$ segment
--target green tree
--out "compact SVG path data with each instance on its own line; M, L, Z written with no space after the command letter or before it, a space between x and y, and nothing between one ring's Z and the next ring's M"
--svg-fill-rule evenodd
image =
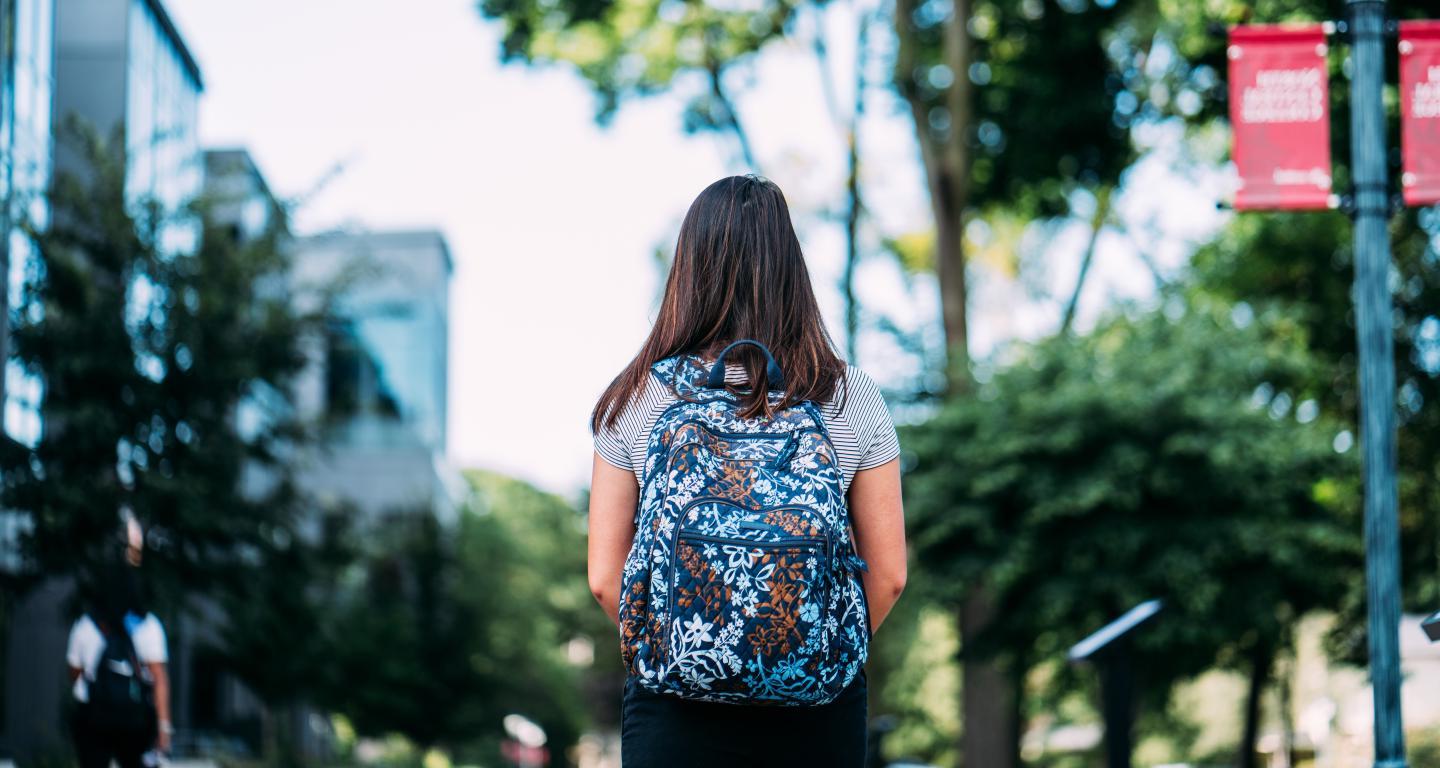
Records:
M1353 229L1339 211L1307 213L1244 213L1236 215L1219 235L1195 254L1190 277L1199 290L1242 304L1246 313L1286 312L1302 322L1311 352L1317 362L1311 386L1320 405L1358 434L1357 358L1353 306L1351 301ZM1440 496L1435 492L1434 469L1440 457L1434 402L1440 390L1440 318L1435 311L1440 274L1436 267L1436 238L1440 228L1433 209L1400 210L1391 223L1399 459L1399 492L1402 601L1408 610L1430 610L1440 595ZM1132 89L1156 116L1179 116L1201 135L1225 128L1225 39L1216 29L1243 23L1316 22L1336 18L1342 7L1310 0L1282 0L1202 2L1182 0L1157 5L1156 38L1167 54L1135 78ZM1350 149L1349 86L1344 63L1349 49L1343 38L1334 38L1330 54L1330 129L1336 193L1348 194ZM1364 579L1350 581L1329 650L1343 660L1364 664L1367 656ZM1433 3L1390 4L1389 13L1402 19L1434 16ZM1398 136L1398 99L1386 99L1389 144L1394 150ZM1162 93L1166 100L1144 99L1144 92ZM1353 474L1339 480L1354 485Z
M895 35L894 86L911 111L930 196L936 237L934 268L940 285L949 377L953 387L964 387L969 374L965 228L971 219L994 207L1009 208L1030 218L1065 215L1076 190L1087 190L1097 198L1096 230L1108 214L1108 192L1135 157L1127 129L1138 116L1117 101L1128 60L1107 50L1107 43L1130 22L1139 3L1122 0L1101 3L975 0L946 4L896 0L893 30Z
M1117 99L1128 61L1105 47L1117 29L1128 23L1134 3L994 2L983 0L942 4L896 0L894 85L911 110L931 202L935 236L933 269L939 285L945 346L944 364L950 392L962 395L970 386L966 228L971 220L1000 208L1023 219L1065 216L1077 192L1088 192L1095 202L1091 220L1092 237L1073 295L1078 296L1100 232L1108 220L1111 191L1135 156L1127 130L1136 116ZM973 649L997 614L985 579L976 579L967 598L958 605L964 659L962 754L969 763L1003 767L1018 765L1019 695L1013 679ZM1073 317L1073 299L1064 324Z
M36 445L21 445L6 438L0 471L4 484L4 506L25 520L19 542L23 568L9 584L18 590L50 575L75 575L87 566L120 558L120 506L129 491L118 469L130 467L129 455L117 461L117 450L131 441L137 424L146 419L142 391L152 384L137 370L135 345L125 321L129 288L157 259L123 198L123 168L97 136L72 132L70 140L80 144L97 165L90 181L66 174L56 179L50 205L55 224L43 233L21 224L37 250L12 329L14 356L29 375L42 378L45 389L45 429Z
M909 431L904 441L915 454L905 480L913 543L921 568L952 605L964 601L970 585L984 578L991 587L997 620L961 652L996 656L1017 683L1035 664L1059 659L1068 646L1144 599L1165 599L1164 617L1136 639L1137 665L1148 710L1160 710L1173 683L1217 664L1248 672L1256 697L1298 618L1313 610L1337 608L1360 567L1354 495L1331 478L1352 467L1330 447L1337 428L1316 405L1303 326L1278 312L1237 323L1214 301L1186 308L1177 295L1162 313L1110 319L1085 338L1060 337L1016 352L1013 363L985 378L972 399L952 401L931 420ZM1062 667L1051 685L1072 690L1079 684L1074 670ZM1251 708L1246 737L1253 741L1256 713Z
M276 207L267 232L242 242L202 199L183 211L164 210L152 200L126 198L122 135L106 140L75 121L65 127L60 141L85 163L82 172L59 174L48 199L52 226L26 228L37 253L13 327L15 359L43 384L43 431L34 446L7 441L0 452L4 507L22 518L21 573L5 586L18 590L47 577L75 577L85 586L122 556L123 515L133 515L145 532L144 568L163 615L227 613L223 660L270 705L287 705L313 689L318 618L309 595L333 556L302 529L312 508L294 484L289 459L312 439L288 407L285 394L304 364L298 341L319 328L319 316L297 313L286 291L285 213ZM193 252L162 252L164 234L189 233L196 239Z
M472 666L486 619L460 591L462 586L493 596L494 583L463 584L455 550L436 518L426 509L398 511L374 523L366 538L374 541L362 558L358 583L349 584L329 612L328 633L334 650L321 703L349 718L360 734L401 733L421 747L448 745L467 734L479 734L498 727L498 715L474 721L476 704L489 704L497 698ZM468 519L461 521L460 541L471 536Z
M64 133L87 163L84 174L61 173L48 202L53 224L44 230L29 229L37 254L14 330L15 358L44 388L44 428L36 445L6 444L3 456L4 504L27 518L21 542L27 577L77 573L117 556L122 509L134 515L146 530L146 565L162 594L202 594L237 583L269 554L292 540L305 502L293 484L285 456L309 438L285 407L282 394L304 363L297 341L319 319L296 314L283 287L288 262L282 248L283 216L265 236L240 244L227 226L214 220L203 201L186 212L166 211L150 200L126 200L121 136L107 141L76 123ZM199 244L193 253L171 254L160 251L161 231L194 233ZM248 472L265 482L247 483Z
M1295 314L1305 326L1313 353L1321 363L1313 381L1320 401L1357 431L1359 392L1356 376L1356 340L1350 290L1353 248L1349 221L1340 213L1303 214L1248 214L1238 218L1213 242L1201 249L1194 258L1195 279L1202 289L1234 301L1244 301L1257 312L1285 309ZM1398 437L1398 458L1401 525L1402 581L1406 606L1411 610L1424 611L1440 600L1440 496L1433 479L1440 455L1440 313L1440 264L1435 247L1440 225L1432 211L1426 211L1428 230L1419 225L1422 217L1407 213L1392 225L1393 247ZM1350 659L1363 660L1365 651L1364 621L1344 621L1339 650ZM1363 596L1357 595L1352 606L1363 609Z
M1358 398L1356 339L1351 298L1353 232L1345 215L1336 211L1308 213L1245 213L1236 215L1216 238L1194 254L1191 277L1197 288L1233 302L1245 302L1259 313L1272 308L1292 313L1304 324L1311 349L1318 362L1314 384L1319 401L1357 432ZM1399 434L1402 582L1407 608L1426 609L1440 597L1440 498L1431 479L1440 454L1440 413L1432 405L1440 394L1440 317L1434 309L1440 300L1440 274L1435 253L1440 224L1432 209L1400 211L1391 224ZM1331 4L1304 0L1202 3L1182 0L1161 6L1155 32L1172 54L1163 66L1135 80L1136 92L1156 87L1172 97L1164 105L1148 104L1156 116L1179 116L1198 128L1224 124L1225 39L1214 28L1242 23L1317 22L1332 18L1338 9ZM1337 192L1347 193L1350 154L1349 93L1343 63L1347 50L1342 39L1332 46L1330 61L1331 146ZM1344 621L1338 650L1351 660L1364 660L1363 621ZM1404 19L1434 15L1421 4L1394 4L1391 13ZM1388 135L1392 149L1398 134L1398 102L1388 99ZM1357 595L1350 605L1363 608L1363 596Z
M948 348L957 362L952 371L963 378L967 364L964 224L975 212L997 204L1018 204L1034 216L1066 212L1070 194L1077 189L1101 190L1113 185L1133 157L1126 128L1137 115L1116 102L1127 61L1117 60L1104 47L1110 32L1129 17L1133 0L1114 0L1094 5L1081 2L984 2L945 4L898 0L893 23L880 23L877 4L849 3L862 60L871 53L870 41L883 36L895 43L893 86L905 101L915 125L935 217L937 256L932 262L940 279ZM747 165L757 165L733 96L734 72L745 69L768 45L786 40L810 44L824 63L829 44L823 34L800 29L799 19L837 4L778 0L747 7L690 2L591 0L479 0L480 13L503 23L502 60L572 65L597 93L597 119L607 123L624 100L666 91L686 94L685 129L730 131L740 140ZM857 105L842 111L827 88L832 113L845 129L847 154L859 151L853 136L868 83L861 72L856 79ZM864 157L851 157L849 177L853 186ZM856 190L847 217L859 207Z
M217 608L214 641L206 644L205 651L214 654L227 672L233 675L268 706L261 723L261 751L280 765L303 765L302 745L293 729L297 709L323 701L328 688L334 685L336 644L332 630L337 593L345 576L357 567L358 549L350 520L354 510L342 509L315 513L303 538L276 546L264 559L234 573L235 580L217 592L212 605Z
M399 733L423 747L440 746L481 761L495 761L505 715L519 713L542 725L557 761L576 741L591 715L577 691L585 689L589 672L566 655L567 644L577 638L602 647L613 632L592 605L584 575L583 518L573 505L522 482L496 474L474 471L466 473L474 495L455 520L442 522L427 510L400 511L362 527L366 543L361 561L328 609L327 634L334 656L322 703L348 718L361 735Z

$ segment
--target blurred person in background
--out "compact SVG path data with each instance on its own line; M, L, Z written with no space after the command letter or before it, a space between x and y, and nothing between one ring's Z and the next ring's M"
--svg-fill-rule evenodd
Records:
M906 554L896 431L876 383L840 358L824 325L783 194L773 182L752 175L717 180L696 198L683 221L658 317L640 352L602 394L591 417L595 448L590 502L588 568L591 590L619 630L628 673L622 708L622 763L626 768L795 765L862 766L866 755L866 644L896 602L906 581ZM713 476L677 480L678 453L668 453L685 429L710 435L706 455L716 460ZM718 398L733 435L715 427L717 409L685 411ZM654 563L672 607L653 610L667 595L649 593ZM815 566L838 556L846 580L837 581ZM729 532L734 540L695 533L703 525ZM792 495L777 503L776 486L788 486ZM721 503L694 511L710 495ZM819 540L811 550L790 548ZM793 448L802 432L809 441ZM773 430L763 441L753 433Z
M72 720L72 733L80 768L107 768L112 759L122 768L134 768L153 763L169 751L173 729L170 718L167 640L162 622L147 608L139 570L139 548L132 545L127 552L125 563L102 570L102 577L86 589L86 611L72 624L66 653L75 704Z

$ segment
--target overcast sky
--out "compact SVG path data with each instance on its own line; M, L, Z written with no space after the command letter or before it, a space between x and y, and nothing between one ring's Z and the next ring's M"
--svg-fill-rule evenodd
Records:
M593 122L593 99L582 80L562 68L538 70L498 63L498 28L477 16L472 0L246 0L164 0L203 70L200 136L207 147L245 146L278 194L293 197L309 191L338 164L344 169L300 210L296 224L302 235L338 227L370 229L432 227L445 233L456 263L451 295L449 450L455 464L503 470L568 495L587 482L590 451L586 419L597 394L638 348L651 322L657 286L656 247L671 250L680 219L695 194L720 176L746 172L727 136L685 136L680 129L680 99L666 96L628 103L606 129ZM837 284L843 249L839 229L815 214L842 199L843 151L822 100L817 65L806 48L778 48L763 55L740 111L756 142L762 171L786 190L809 260L818 295L839 341L841 313ZM928 208L910 124L884 88L876 90L863 131L866 194L879 225L890 235L926 227ZM1138 168L1146 193L1121 200L1126 218L1156 223L1164 234L1155 258L1168 269L1183 261L1186 241L1215 227L1213 178L1196 182L1174 176L1168 155ZM1058 322L1058 305L1002 278L979 274L974 302L974 347L982 354L1004 339L1044 334ZM935 291L923 282L909 287L886 258L876 256L861 271L860 293L867 309L911 326L935 318ZM1105 237L1081 307L1086 321L1118 297L1148 295L1154 284L1124 237ZM1059 294L1071 283L1086 233L1078 224L1055 237L1044 249L1040 292ZM859 363L884 384L903 374L881 336L864 337ZM833 50L839 71L853 52L842 45ZM844 33L847 19L833 13L829 28Z

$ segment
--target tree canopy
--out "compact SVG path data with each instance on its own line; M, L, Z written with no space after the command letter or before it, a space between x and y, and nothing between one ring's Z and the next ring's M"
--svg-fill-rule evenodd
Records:
M1017 351L1012 362L983 380L974 397L952 402L903 437L912 454L905 485L916 558L940 600L955 603L982 576L993 589L997 619L966 654L994 654L1019 670L1058 657L1072 644L1143 600L1163 598L1164 615L1136 640L1142 681L1161 708L1171 684L1218 664L1249 669L1255 648L1275 649L1285 642L1294 620L1312 610L1338 607L1359 567L1360 544L1354 489L1335 479L1354 463L1332 447L1339 427L1322 416L1310 388L1313 363L1304 353L1304 326L1278 312L1248 319L1199 300L1189 306L1176 295L1162 312L1114 317L1083 338L1057 338ZM1073 673L1055 675L1055 685L1076 685Z
M319 702L347 718L361 735L401 734L420 746L442 746L484 762L494 761L505 715L522 714L545 728L553 752L573 744L593 714L580 692L593 684L588 660L573 660L568 653L572 640L590 648L612 648L612 627L593 607L584 573L584 521L574 505L517 480L484 471L467 472L472 494L454 521L440 521L427 510L400 510L363 528L359 559L327 613L326 635L334 654Z

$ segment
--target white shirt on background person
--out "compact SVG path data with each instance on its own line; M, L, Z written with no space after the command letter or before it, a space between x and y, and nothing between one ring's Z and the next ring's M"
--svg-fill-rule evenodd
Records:
M103 633L91 617L87 614L77 619L70 630L66 658L70 667L79 669L83 672L75 681L72 690L75 699L80 702L88 702L88 681L95 677L97 666L106 644ZM137 658L143 664L168 663L167 642L163 625L155 615L147 612L144 617L137 620L133 613L128 615L125 623L129 629L132 644Z

